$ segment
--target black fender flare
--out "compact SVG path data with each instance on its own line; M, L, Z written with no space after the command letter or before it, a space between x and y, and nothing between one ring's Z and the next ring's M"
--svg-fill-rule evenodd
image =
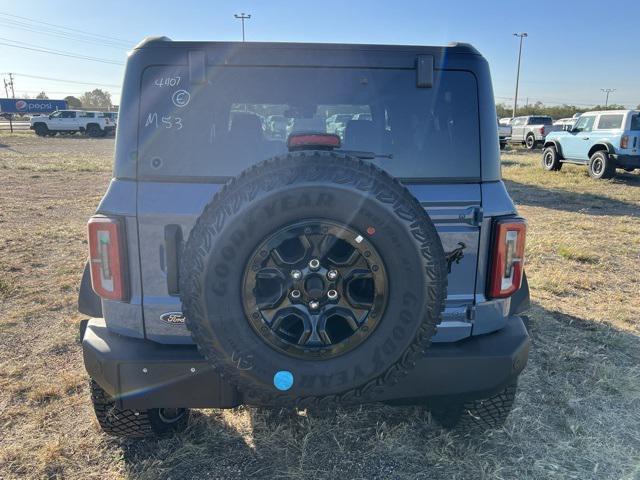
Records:
M519 289L511 296L510 301L510 305L509 316L516 315L520 314L530 309L531 304L530 299L530 295L528 282L526 272L523 271L523 276L521 285Z
M558 152L559 158L564 159L562 152L562 149L560 143L555 140L544 141L543 149L548 147L553 146L555 147L557 152Z
M89 261L87 261L84 268L78 298L78 310L79 312L94 318L100 318L103 316L102 311L102 306L100 297L95 293L92 287Z
M612 155L615 154L615 149L612 144L611 144L607 142L600 142L595 144L589 149L588 156L590 159L592 155L597 151L599 151L606 150L608 154Z

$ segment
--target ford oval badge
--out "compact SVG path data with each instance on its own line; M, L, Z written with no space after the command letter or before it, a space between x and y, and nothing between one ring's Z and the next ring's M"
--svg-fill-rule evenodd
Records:
M165 321L167 323L174 325L179 325L185 323L185 316L180 312L166 312L160 316L161 320Z

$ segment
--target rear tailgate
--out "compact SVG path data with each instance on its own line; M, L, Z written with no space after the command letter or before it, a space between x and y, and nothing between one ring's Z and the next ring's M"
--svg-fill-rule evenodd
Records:
M175 289L177 272L172 266L179 255L181 242L187 239L190 231L200 213L222 185L202 183L138 182L138 228L140 239L140 260L143 289L143 307L146 336L155 341L167 343L192 343L185 325L167 322L162 316L169 312L181 312L179 292ZM481 214L480 205L480 184L440 184L436 185L408 185L409 190L424 206L437 226L445 251L451 255L452 263L448 279L448 294L443 323L434 341L453 341L470 335L472 326L470 320L474 296Z

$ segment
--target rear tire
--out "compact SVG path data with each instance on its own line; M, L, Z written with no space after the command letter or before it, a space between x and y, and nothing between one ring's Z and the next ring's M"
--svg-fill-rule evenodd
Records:
M87 127L86 131L88 136L92 138L96 138L104 135L102 131L98 125L92 124Z
M503 426L508 416L512 409L517 389L517 380L510 384L502 391L495 395L486 399L469 401L458 403L455 401L445 406L432 407L431 412L434 419L444 427L448 429L459 428L486 430L499 428Z
M434 224L418 201L396 180L373 165L335 152L296 152L268 160L246 170L215 195L191 230L181 262L180 289L186 325L207 361L252 402L272 406L326 407L334 404L364 403L406 374L424 353L440 319L446 296L446 258ZM364 279L361 293L355 293L354 267ZM375 227L384 228L377 236ZM332 290L341 294L328 296Z
M590 176L595 179L610 179L614 177L616 168L614 162L606 151L596 151L590 158L588 166L588 171Z
M562 164L555 146L551 146L544 149L542 157L542 166L544 170L549 171L558 171L562 168Z
M48 128L47 125L39 123L34 126L34 130L36 134L37 135L43 137L47 136L50 133Z
M525 140L525 145L528 150L532 150L536 148L537 144L537 143L533 134L528 134Z
M190 413L189 409L167 409L157 408L139 411L127 409L123 410L116 407L115 400L94 381L90 379L91 398L96 416L102 430L106 433L114 436L136 438L160 436L174 433L182 430L187 426Z

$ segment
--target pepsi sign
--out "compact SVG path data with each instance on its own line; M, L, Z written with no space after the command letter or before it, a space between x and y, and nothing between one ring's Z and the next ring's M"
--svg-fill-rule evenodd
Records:
M44 114L51 113L57 110L63 110L67 109L67 102L63 100L37 99L0 99L0 113L29 114L39 113Z

